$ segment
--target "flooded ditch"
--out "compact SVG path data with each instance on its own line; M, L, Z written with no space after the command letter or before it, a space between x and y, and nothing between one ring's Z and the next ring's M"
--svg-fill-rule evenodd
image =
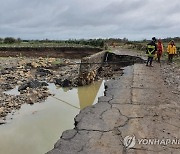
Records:
M104 80L94 82L90 85L71 89L67 88L58 88L53 84L49 84L48 88L49 88L50 92L54 94L54 96L49 96L45 102L39 103L32 105L27 104L23 104L20 110L13 112L13 115L9 114L7 117L7 123L4 125L0 125L0 154L10 154L14 153L21 154L37 154L44 153L52 149L54 144L58 139L62 132L68 129L72 129L74 126L74 117L79 113L80 109L82 109L97 102L98 97L103 95L104 91ZM6 93L18 95L17 87L12 90ZM11 119L13 116L13 120Z

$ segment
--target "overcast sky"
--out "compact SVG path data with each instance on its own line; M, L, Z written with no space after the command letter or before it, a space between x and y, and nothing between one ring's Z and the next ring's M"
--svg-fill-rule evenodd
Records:
M103 38L123 38L125 37L131 40L150 39L154 36L159 38L180 36L180 0L169 1L171 0L0 0L0 37L4 38L8 36L25 39L60 39Z

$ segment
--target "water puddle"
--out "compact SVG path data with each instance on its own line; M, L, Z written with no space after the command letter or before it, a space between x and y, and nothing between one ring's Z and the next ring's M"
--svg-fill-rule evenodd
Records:
M13 95L20 95L20 92L18 91L18 87L17 85L14 89L3 92L6 94Z
M127 66L123 68L123 75L125 76L129 76L133 74L133 66Z
M78 114L80 110L87 106L88 106L97 102L99 96L102 96L104 93L104 81L99 81L87 86L70 89L66 88L58 88L53 84L49 84L50 92L55 94L55 96L50 96L46 101L42 103L38 103L31 105L26 104L22 105L21 109L15 112L13 116L13 120L8 121L7 124L0 126L0 154L25 154L23 153L30 154L38 154L45 153L53 148L54 143L58 140L64 130L71 129L74 127L74 117ZM14 91L10 91L7 93L17 95L17 87ZM12 115L8 115L7 119L11 119Z

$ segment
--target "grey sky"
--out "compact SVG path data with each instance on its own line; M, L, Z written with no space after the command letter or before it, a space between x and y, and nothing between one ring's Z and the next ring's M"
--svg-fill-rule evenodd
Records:
M171 1L167 0L95 0L97 1L89 0L0 0L0 37L5 37L10 36L15 37L19 37L23 39L63 39L78 38L76 39L85 38L121 38L125 37L132 40L137 40L146 38L148 39L154 36L162 38L180 36L180 0L175 0Z

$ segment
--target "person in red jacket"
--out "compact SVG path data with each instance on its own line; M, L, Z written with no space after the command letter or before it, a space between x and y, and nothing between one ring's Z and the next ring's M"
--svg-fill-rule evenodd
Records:
M160 60L163 53L163 45L161 39L158 39L157 48L157 55L158 61L160 64Z

